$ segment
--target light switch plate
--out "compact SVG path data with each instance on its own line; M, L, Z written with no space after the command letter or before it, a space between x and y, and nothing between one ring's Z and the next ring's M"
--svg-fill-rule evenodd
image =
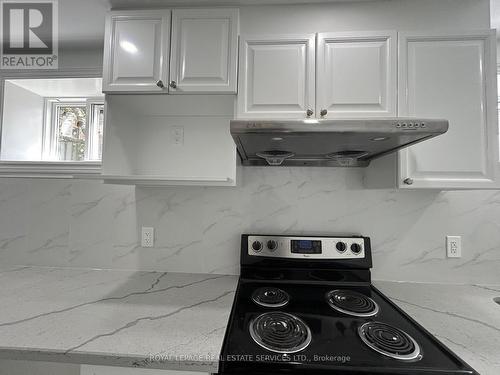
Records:
M450 258L461 258L461 236L446 236L446 241L447 257Z

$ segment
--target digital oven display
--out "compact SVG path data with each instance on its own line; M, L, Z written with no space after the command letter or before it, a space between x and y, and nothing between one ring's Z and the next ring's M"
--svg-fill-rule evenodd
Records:
M291 251L292 253L301 254L321 254L322 252L321 241L319 240L291 240Z

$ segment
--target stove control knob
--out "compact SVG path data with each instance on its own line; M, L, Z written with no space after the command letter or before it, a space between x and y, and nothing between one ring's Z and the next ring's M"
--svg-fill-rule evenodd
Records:
M347 245L343 242L337 242L336 244L336 248L338 252L342 253L346 251Z
M254 241L252 244L252 249L256 252L260 252L262 249L262 243L259 241Z
M351 246L351 250L354 254L358 254L360 253L362 249L361 245L357 244L358 243L353 243Z
M275 251L277 249L278 245L277 241L273 240L269 240L268 242L267 240L267 248L271 251Z

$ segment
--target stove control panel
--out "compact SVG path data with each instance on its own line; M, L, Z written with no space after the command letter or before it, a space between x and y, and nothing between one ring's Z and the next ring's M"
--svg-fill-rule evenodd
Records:
M292 237L270 236L248 236L248 255L255 256L283 258L298 258L321 259L356 259L365 257L364 238L352 237Z

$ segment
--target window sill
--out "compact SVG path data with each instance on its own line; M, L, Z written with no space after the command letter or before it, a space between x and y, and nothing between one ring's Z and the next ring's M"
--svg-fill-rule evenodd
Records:
M55 162L35 161L31 162L25 161L0 161L0 178L43 178L68 179L92 176L101 174L101 162L87 161L89 162Z

